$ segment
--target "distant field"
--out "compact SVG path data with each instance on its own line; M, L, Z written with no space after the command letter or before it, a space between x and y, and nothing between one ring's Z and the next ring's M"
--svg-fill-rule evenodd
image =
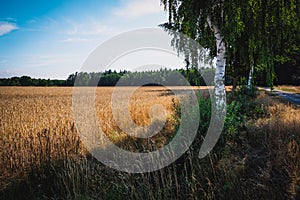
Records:
M67 87L0 87L0 111L1 115L0 122L0 183L10 177L24 172L27 167L34 165L41 165L44 161L59 159L63 157L84 155L86 153L84 148L81 144L74 121L72 111L72 96L73 88ZM174 94L163 87L144 87L137 90L130 99L130 111L133 121L140 126L149 125L150 121L149 112L150 107L155 104L159 104L163 106L166 112L167 120L164 128L161 132L162 137L156 137L155 145L163 145L167 138L173 134L174 121L172 117L174 111L172 101ZM99 87L96 91L96 112L100 122L101 129L116 143L120 143L128 136L120 130L113 118L111 107L111 97L114 87ZM185 88L175 87L173 89L180 90ZM123 87L124 92L131 88ZM120 119L122 122L122 116L120 113ZM129 140L129 142L134 142L134 140ZM201 89L196 87L193 89Z

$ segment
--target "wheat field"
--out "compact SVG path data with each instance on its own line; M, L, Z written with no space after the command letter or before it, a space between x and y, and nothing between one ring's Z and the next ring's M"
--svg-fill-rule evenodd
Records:
M72 96L73 88L60 88L51 87L47 88L31 87L2 87L0 90L0 111L1 115L0 122L0 182L3 184L8 179L21 176L26 172L29 167L42 165L45 162L75 156L83 156L87 153L80 140L74 120L72 110ZM172 118L173 110L172 104L173 94L164 87L144 87L135 91L131 98L129 108L132 119L138 126L145 126L149 125L150 121L149 111L152 105L157 104L162 105L166 113L166 122L161 134L163 137L156 136L155 145L163 144L166 135L170 135L174 126ZM111 103L111 97L114 87L104 87L102 88L97 88L95 104L97 117L100 119L100 127L112 141L116 143L121 142L127 137L126 133L119 129L112 114ZM134 143L134 139L128 138L126 146L129 146L128 142ZM130 89L125 87L121 89L125 91ZM122 120L122 116L117 116Z
M124 196L133 199L185 199L189 198L198 199L225 199L234 196L238 199L271 199L275 198L284 199L298 199L300 178L299 167L299 141L300 119L299 106L279 102L277 97L271 97L264 93L259 95L246 110L252 118L248 118L237 131L233 137L224 132L220 140L220 144L215 147L214 152L203 160L198 159L198 151L201 140L200 133L191 147L181 158L167 167L151 173L133 174L118 171L107 167L94 159L88 151L79 136L78 128L74 120L72 102L73 88L53 87L42 88L36 87L0 87L0 114L0 199L31 199L32 195L38 199L124 199ZM160 111L164 108L166 121L162 130L156 135L148 139L141 139L129 136L115 122L116 117L126 127L126 118L120 114L113 116L111 99L114 87L103 87L96 90L95 106L96 116L99 120L99 126L109 138L114 143L124 149L141 152L155 150L170 141L176 129L178 121L177 111L178 105L178 100L172 92L164 87L141 87L131 97L128 107L130 111L130 118L147 132L147 127L151 122L151 110L154 105L161 104L160 109L154 110L154 115L160 116ZM116 110L122 112L124 105L115 105ZM204 114L206 104L200 101L201 108ZM124 87L121 91L127 92L132 88ZM175 90L181 90L185 88L171 88ZM205 89L196 87L201 91Z

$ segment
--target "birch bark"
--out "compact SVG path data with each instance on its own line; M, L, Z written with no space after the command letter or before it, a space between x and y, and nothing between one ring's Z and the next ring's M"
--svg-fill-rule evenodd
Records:
M226 112L226 100L225 79L226 59L226 46L224 38L221 34L220 30L218 26L212 23L212 22L209 16L208 19L208 23L210 26L214 34L216 41L217 53L216 70L214 79L215 87L214 92L216 104L216 109L219 111Z
M217 142L222 132L226 113L226 100L225 79L226 57L226 46L224 38L221 34L220 30L218 26L213 24L210 18L208 16L208 22L214 34L216 40L217 50L217 55L216 70L214 80L215 85L214 92L214 100L212 103L212 114L211 123L206 136L200 150L199 154L199 158L204 158L213 148Z
M248 84L248 89L250 90L252 86L252 82L254 70L254 66L252 63L250 73L249 72Z

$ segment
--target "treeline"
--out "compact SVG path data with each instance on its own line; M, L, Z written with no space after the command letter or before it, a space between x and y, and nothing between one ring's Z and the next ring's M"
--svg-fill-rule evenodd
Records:
M179 85L177 86L185 85L185 78L191 86L202 85L212 85L215 71L214 69L207 69L201 70L201 74L196 68L192 68L187 70L181 69L162 69L155 71L136 72L122 71L118 72L110 70L106 71L103 73L88 73L84 72L72 74L67 78L67 83L71 85L82 86L114 86L117 84L125 86L136 86L145 85L149 86L162 85Z
M136 72L125 71L127 70L117 72L117 71L108 70L104 72L93 72L89 73L85 72L76 73L69 75L66 80L37 79L28 76L5 78L0 79L0 86L75 86L115 86L119 81L123 85L130 86L149 85L147 86L162 85L185 85L182 76L193 86L198 85L212 85L214 74L214 69L207 69L201 70L201 74L197 69L192 68L187 70L181 69L161 69L156 71ZM203 75L205 75L207 81L204 81Z
M139 72L121 71L117 72L117 71L108 70L104 72L90 73L83 72L70 74L66 80L36 79L28 76L5 78L0 79L0 86L75 86L115 86L118 82L127 86L133 86L146 85L150 86L161 85L185 85L182 78L183 77L193 86L213 85L215 69L203 69L200 71L195 68L189 68L187 69L162 69L154 71ZM300 85L300 67L282 65L278 67L275 67L276 77L274 83L280 85L284 84L295 85ZM266 86L266 73L258 71L254 77L255 85ZM226 85L232 85L234 81L230 73L226 73L225 82ZM247 78L247 73L242 74L242 70L236 80L238 83L239 81Z
M58 80L44 79L38 78L40 79L32 78L29 76L21 76L21 77L3 78L0 79L0 86L68 86L68 84L66 80Z

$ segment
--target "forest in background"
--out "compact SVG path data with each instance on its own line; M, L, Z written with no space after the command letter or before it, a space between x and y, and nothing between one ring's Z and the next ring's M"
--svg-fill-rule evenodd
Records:
M213 83L208 83L204 81L203 74L206 78L206 80L213 80L215 69L202 69L201 72L195 68L185 69L164 69L159 69L161 70L141 72L119 71L108 70L104 72L86 73L83 72L70 74L67 79L63 80L51 79L31 78L30 76L26 76L7 78L0 78L0 86L74 86L75 79L79 80L77 85L86 86L115 86L120 79L121 78L126 81L130 80L130 86L136 86L143 80L149 82L148 86L154 85L155 86L159 84L150 84L154 79L156 83L160 83L160 85L168 85L168 80L176 78L180 74L185 77L192 86L198 86L213 85ZM275 85L300 85L300 65L290 65L287 64L283 65L279 65L275 67L275 72L276 76L275 81ZM266 73L263 71L258 71L254 79L256 85L265 86L267 85L266 80ZM233 85L233 76L228 72L225 79L225 85ZM247 78L247 70L241 70L246 73L239 73L238 81L240 81ZM178 86L183 85L183 83L178 82Z

